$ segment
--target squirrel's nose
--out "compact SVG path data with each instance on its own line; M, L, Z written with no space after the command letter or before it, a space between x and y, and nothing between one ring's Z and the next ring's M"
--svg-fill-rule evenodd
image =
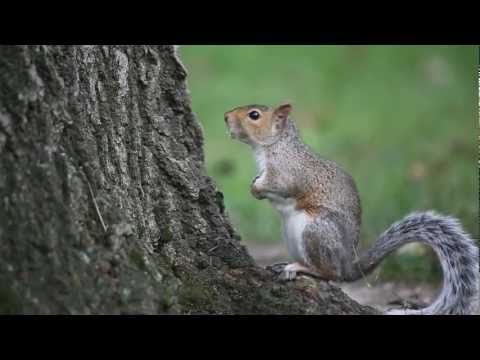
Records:
M225 122L228 122L228 113L225 113L224 118Z

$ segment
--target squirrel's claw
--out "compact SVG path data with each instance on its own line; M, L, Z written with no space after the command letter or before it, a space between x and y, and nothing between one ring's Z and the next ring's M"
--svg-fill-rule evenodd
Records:
M282 273L286 265L287 267L288 263L289 262L278 262L280 263L275 263L271 265L268 265L264 268L278 274Z
M279 276L279 280L286 281L290 281L295 280L297 276L297 272L296 270L284 269L280 275Z
M266 267L267 270L270 270L277 274L279 274L278 279L282 281L287 281L294 280L297 276L297 269L291 264L287 262L279 262L281 263L277 263L267 266Z

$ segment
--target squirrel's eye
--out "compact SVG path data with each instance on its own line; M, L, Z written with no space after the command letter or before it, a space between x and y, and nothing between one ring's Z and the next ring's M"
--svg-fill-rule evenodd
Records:
M254 120L258 120L260 118L260 114L259 112L254 110L254 111L249 112L248 115L250 119Z

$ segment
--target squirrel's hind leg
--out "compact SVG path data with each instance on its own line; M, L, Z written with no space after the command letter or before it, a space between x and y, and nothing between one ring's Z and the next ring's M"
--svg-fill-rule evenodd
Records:
M307 225L302 235L305 252L306 262L311 269L323 279L330 280L339 280L343 278L348 261L348 254L345 248L342 239L346 236L344 228L338 218L331 216L318 216L313 223Z

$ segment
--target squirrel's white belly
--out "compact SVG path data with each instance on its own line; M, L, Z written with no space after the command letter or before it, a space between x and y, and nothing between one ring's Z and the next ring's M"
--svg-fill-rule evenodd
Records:
M302 234L309 220L308 216L304 211L296 209L296 200L292 198L268 197L274 207L279 211L282 217L284 238L288 252L295 261L303 263L305 258L305 253Z

